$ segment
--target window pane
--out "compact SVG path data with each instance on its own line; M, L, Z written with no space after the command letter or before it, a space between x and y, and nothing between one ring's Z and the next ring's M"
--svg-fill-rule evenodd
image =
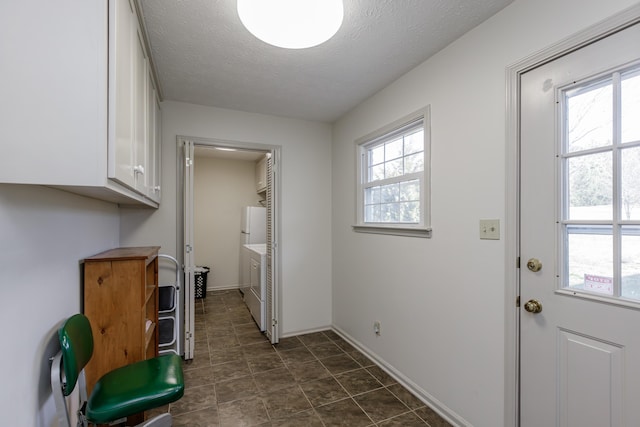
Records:
M370 182L380 180L385 178L384 173L385 175L385 166L383 162L382 164L376 165L369 168L369 177L368 182Z
M403 175L403 162L401 158L395 160L389 161L384 163L385 167L385 178L390 178L399 176Z
M419 202L404 202L399 204L400 208L400 221L404 223L419 223Z
M565 285L572 289L580 289L588 291L613 295L613 239L611 233L611 227L593 227L589 230L581 229L580 233L569 230L567 241L567 255L568 283ZM594 234L587 234L583 231L590 231Z
M380 217L380 205L375 204L377 205L373 205L365 206L365 222L381 222Z
M402 201L420 201L420 185L418 180L412 180L410 181L400 182L399 199Z
M636 141L640 140L640 73L636 70L635 75L631 74L623 76L622 84L621 105L621 125L622 143Z
M368 150L369 158L369 165L374 165L382 163L384 160L384 145L382 144L378 146Z
M403 142L402 138L389 142L385 144L385 161L396 159L402 157L403 153Z
M389 203L380 205L380 210L381 222L399 222L399 208L397 203Z
M640 226L622 227L621 271L622 275L621 288L622 296L628 298L640 300Z
M611 152L589 155L567 159L569 203L569 211L568 220L611 220L613 215L612 200L612 167Z
M599 84L587 89L581 88L567 93L566 103L567 147L567 152L573 152L612 144L612 105L612 86L609 80L606 85Z
M621 220L640 220L640 147L621 150L621 163L622 167L621 172L621 180L622 184L621 191Z
M423 150L424 144L424 131L420 130L412 134L405 136L404 145L404 154L406 155L415 153Z
M365 189L365 204L368 205L374 204L378 204L380 203L381 191L380 186L375 186L377 187L373 187Z
M384 185L386 186L381 187L381 202L384 203L395 202L399 200L399 185L397 184Z
M405 157L404 173L406 174L411 173L423 171L424 167L424 156L423 152L419 152L419 153L411 155Z

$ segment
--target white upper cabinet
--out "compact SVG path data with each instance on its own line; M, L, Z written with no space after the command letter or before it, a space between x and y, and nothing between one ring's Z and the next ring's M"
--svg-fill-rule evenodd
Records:
M66 0L63 5L46 0L12 2L12 14L0 14L0 38L12 41L9 49L3 49L0 65L0 134L0 183L32 184L51 186L91 197L127 205L144 205L157 207L160 199L160 115L157 90L134 3L129 0L90 1L82 0Z

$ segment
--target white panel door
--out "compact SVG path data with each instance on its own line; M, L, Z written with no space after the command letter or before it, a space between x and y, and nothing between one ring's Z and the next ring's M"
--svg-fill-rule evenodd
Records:
M581 427L626 426L640 425L640 270L640 25L635 25L524 73L521 80L520 211L520 419L522 427L561 426Z

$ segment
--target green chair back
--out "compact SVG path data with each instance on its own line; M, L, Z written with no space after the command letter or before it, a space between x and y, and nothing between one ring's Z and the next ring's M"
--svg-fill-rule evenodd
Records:
M63 366L66 379L66 384L64 388L64 395L69 396L75 388L80 373L92 357L93 349L93 340L91 326L87 317L82 314L76 314L65 321L58 331L58 334L61 347Z

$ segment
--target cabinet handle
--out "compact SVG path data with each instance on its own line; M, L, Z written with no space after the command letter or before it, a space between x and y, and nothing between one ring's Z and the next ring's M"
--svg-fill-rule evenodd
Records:
M133 167L134 173L142 175L144 175L144 166L140 165Z
M160 192L161 188L160 186L155 186L153 190L155 191L153 192Z

